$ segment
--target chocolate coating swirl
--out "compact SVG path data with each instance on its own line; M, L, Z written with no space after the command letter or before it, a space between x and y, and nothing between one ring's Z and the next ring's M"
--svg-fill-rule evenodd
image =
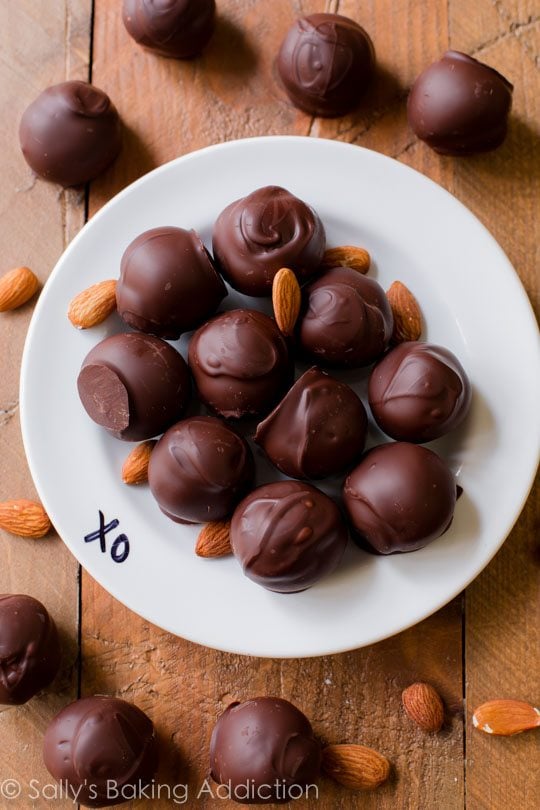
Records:
M214 29L215 7L215 0L123 0L123 21L128 32L136 42L163 56L187 59L198 55L208 42Z

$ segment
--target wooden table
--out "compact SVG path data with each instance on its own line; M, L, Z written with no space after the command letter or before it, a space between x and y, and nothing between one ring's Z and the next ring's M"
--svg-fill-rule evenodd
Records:
M0 0L1 61L0 194L1 271L27 263L44 281L66 245L103 203L133 180L163 162L214 142L254 135L295 134L335 138L375 149L419 169L451 191L477 214L505 248L535 304L539 302L535 259L540 165L537 134L540 94L536 71L540 26L535 0L366 0L328 0L326 9L355 17L373 36L381 69L374 87L357 114L331 121L308 117L288 105L275 81L273 61L279 41L295 16L325 9L322 0L218 0L220 15L215 36L201 59L185 63L154 57L136 46L123 29L118 0ZM50 782L41 760L41 736L52 715L76 696L107 692L131 699L154 718L163 741L162 782L189 783L193 794L188 807L230 807L230 803L193 799L207 773L208 741L215 718L230 701L261 694L281 695L298 704L311 718L324 741L358 741L383 751L395 764L391 782L376 793L359 796L324 781L317 808L331 810L359 807L426 810L538 808L540 782L533 763L538 737L531 733L511 739L485 737L470 726L473 707L490 697L538 698L538 533L540 498L531 497L514 531L492 563L464 594L419 626L374 647L332 657L293 661L249 659L208 650L169 635L130 613L82 571L57 536L31 542L0 533L0 591L30 593L43 600L58 621L66 645L65 665L54 691L0 715L0 779L19 778L24 790L17 802L0 798L0 808L50 807L50 801L26 799L30 779ZM35 182L18 149L17 128L22 111L43 87L67 78L90 79L111 95L126 125L125 147L117 164L84 193ZM439 157L414 138L406 123L405 98L415 75L450 46L468 52L504 72L515 84L514 109L507 143L494 154L459 160ZM0 317L0 499L34 495L22 448L18 415L19 363L32 304ZM439 735L423 736L400 710L400 689L419 678L438 687L448 707L448 723ZM162 807L175 805L148 801L140 806ZM479 306L491 306L488 288ZM501 329L512 328L501 311ZM60 800L54 806L69 807L71 802Z

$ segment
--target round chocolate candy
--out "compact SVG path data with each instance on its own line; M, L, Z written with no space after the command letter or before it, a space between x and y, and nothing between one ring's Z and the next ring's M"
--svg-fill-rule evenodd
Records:
M150 489L162 511L174 521L182 523L195 523L221 520L229 516L238 502L250 487L254 476L254 463L251 451L246 441L228 426L215 417L196 416L182 421L170 428L162 437L152 452L148 473Z
M445 434L459 425L467 414L471 399L471 388L467 375L457 358L449 351L441 347L425 343L405 342L392 349L374 368L369 379L369 404L376 422L385 433L395 439L413 442L428 442Z
M196 331L189 344L189 363L201 400L212 410L223 417L234 418L267 413L288 385L292 376L292 368L286 343L274 321L266 315L257 311L240 309L226 312L215 317Z
M374 74L375 56L373 44L367 32L353 20L339 14L319 13L297 19L288 32L281 46L277 60L278 72L287 94L294 105L311 115L332 117L343 115L357 107Z
M43 755L45 765L53 777L59 781L83 805L91 807L102 807L118 804L138 796L144 787L150 785L158 763L158 750L157 739L153 724L146 714L135 706L121 699L103 696L94 696L76 700L58 713L49 725L44 736Z
M383 554L413 551L424 547L436 539L448 529L452 521L456 500L456 485L454 477L447 464L437 455L429 449L413 444L400 442L381 445L369 451L345 481L343 493L345 507L352 526L361 544L366 544L370 550Z
M97 177L116 159L121 147L121 125L117 111L107 94L93 85L80 81L68 81L47 88L26 109L21 119L19 133L22 152L27 162L37 175L66 187L81 185Z
M1 594L0 599L0 704L11 705L19 705L26 702L39 692L49 686L59 670L61 658L60 643L56 626L45 607L38 600L26 595Z
M163 56L184 59L189 59L199 54L207 44L213 32L215 17L215 0L123 0L123 22L130 36L139 44Z
M301 376L270 415L257 428L255 440L265 451L270 460L286 475L296 478L318 479L339 473L348 468L362 453L366 439L367 419L363 404L351 388L313 366Z
M301 797L308 787L318 783L321 763L321 745L315 737L310 723L305 715L288 701L274 697L258 697L241 703L233 702L219 718L213 730L210 746L210 763L211 775L215 782L226 785L230 788L232 799L241 804L259 804L282 803Z
M489 151L499 146L506 136L508 118L512 102L513 85L496 70L463 53L456 51L447 51L442 58L425 69L415 81L408 98L408 118L410 126L417 136L437 152L457 156Z
M164 341L152 336L138 333L124 333L106 338L91 350L83 362L77 382L80 399L90 418L118 438L130 441L148 439L161 433L180 418L190 398L190 382L188 368L183 358L174 348Z
M348 540L348 533L338 508L332 499L311 485L297 481L286 480L272 483L257 488L239 503L233 515L230 532L232 549L246 576L269 590L282 593L292 593L307 589L336 568L341 560Z
M262 297L271 295L273 278L281 268L286 267L294 271L301 282L319 270L326 244L324 228L318 216L312 208L285 189L275 186L267 186L259 189L229 205L219 216L214 226L213 237L213 253L219 268L232 287L247 295Z
M226 288L215 268L197 232L174 227L161 227L144 232L131 242L122 257L120 278L117 285L116 294L118 312L126 323L135 329L167 339L178 339L182 333L193 329L213 314L227 293Z
M323 365L351 368L368 365L380 357L387 347L392 336L393 318L389 302L381 286L375 281L350 268L342 267L332 269L305 288L303 313L299 319L298 332L300 344L306 353Z

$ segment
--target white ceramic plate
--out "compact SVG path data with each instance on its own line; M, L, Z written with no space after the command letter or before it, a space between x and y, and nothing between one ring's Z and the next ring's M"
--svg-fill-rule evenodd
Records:
M25 447L37 489L53 522L66 544L90 574L118 599L151 622L188 639L223 650L261 656L298 657L334 653L370 644L413 625L453 598L484 568L506 537L524 505L537 464L540 441L540 351L536 326L527 297L504 253L478 220L458 201L426 177L381 154L337 142L288 136L228 142L182 157L148 174L115 197L90 221L64 253L39 299L27 338L21 376L21 416ZM267 183L283 185L315 207L326 226L329 245L358 243L367 247L374 258L373 275L385 286L400 278L415 292L425 315L427 339L450 348L458 355L474 383L473 409L464 427L434 446L447 457L464 489L451 529L430 547L412 554L383 557L368 556L351 545L339 570L306 592L293 595L272 594L246 579L234 558L207 561L197 558L192 550L199 528L175 525L160 513L147 488L127 487L120 482L120 465L132 446L113 439L89 420L76 395L76 377L85 354L102 338L122 328L116 317L88 332L76 332L65 317L69 301L76 293L99 280L118 276L122 251L137 234L153 226L174 225L197 229L209 246L213 221L227 203ZM85 543L85 536L98 529L100 509L105 523L120 522L104 535L104 552L99 539ZM257 301L234 294L227 299L226 308ZM129 556L120 564L126 548L122 536L129 538ZM269 467L261 467L261 479L270 479ZM365 373L356 374L360 391L365 382Z

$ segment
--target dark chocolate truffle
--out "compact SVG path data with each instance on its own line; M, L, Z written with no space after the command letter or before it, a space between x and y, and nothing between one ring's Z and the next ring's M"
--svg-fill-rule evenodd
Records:
M30 596L1 594L0 599L0 704L13 705L23 704L51 684L60 667L61 651L56 625L44 606L38 601Z
M80 185L92 180L105 170L116 159L121 147L121 126L117 110L105 93L93 85L80 81L69 81L47 88L31 103L22 116L19 132L21 146L25 159L37 175L66 187Z
M418 137L439 153L459 156L492 150L499 146L506 136L508 116L511 108L513 85L496 70L461 52L447 51L442 58L425 69L415 81L408 99L408 117L410 126Z
M232 703L219 718L213 730L210 746L210 765L212 778L218 783L230 786L232 798L239 803L252 804L284 803L292 799L299 798L307 787L318 782L321 762L321 747L313 732L310 722L302 712L286 700L273 697L259 697L240 703Z
M339 14L319 13L297 19L286 35L278 54L277 67L281 80L292 103L309 114L329 117L343 115L356 107L372 79L374 72L375 56L373 44L367 32L353 20Z
M413 551L424 547L436 539L448 529L452 520L456 501L456 484L453 474L445 462L429 449L413 444L399 442L381 445L369 451L357 467L351 473L344 484L344 503L352 526L360 541L379 554Z
M69 789L70 794L77 795L77 801L88 807L102 807L124 802L138 795L143 787L151 782L157 767L158 755L157 739L153 724L146 714L135 706L121 699L102 696L95 696L76 700L59 712L49 725L45 733L43 750L44 762L51 775Z
M270 415L258 425L255 440L265 451L270 460L285 474L292 477L318 479L339 473L348 468L362 453L366 439L367 419L363 404L351 388L313 366L302 375Z
M267 186L259 189L229 205L219 216L214 226L213 237L213 248L214 256L220 270L232 286L244 294L261 297L271 295L273 277L283 267L293 270L301 282L319 270L326 246L324 228L318 216L312 208L285 189L275 186Z
M260 415L268 412L290 382L292 375L292 368L286 343L274 321L266 315L258 311L240 309L223 313L199 328L192 338L189 347L189 364L201 399L207 406L220 415L229 418L240 418L247 415Z
M298 592L307 589L320 579L333 571L340 562L347 543L348 533L337 506L333 500L310 484L288 480L276 482L257 488L240 503L234 512L231 525L231 543L233 552L240 563L246 576L269 590L284 593Z
M467 414L471 399L471 388L467 375L456 357L449 351L441 347L425 343L405 342L392 349L374 368L369 379L369 403L376 422L385 433L395 439L413 442L428 442L445 434L459 425Z
M246 441L228 426L215 417L196 416L182 421L170 428L162 437L152 452L148 474L151 491L163 512L174 521L195 523L221 520L229 516L238 502L250 487L254 476L254 464L251 451Z
M323 365L352 368L367 365L379 358L388 346L393 330L393 317L389 302L383 289L376 281L350 268L342 267L332 269L309 285L304 292L304 305L298 329L300 343L305 352Z
M106 338L91 350L83 362L77 383L80 399L90 418L118 438L130 441L144 440L160 434L180 418L190 398L190 382L188 368L183 358L172 346L156 337L137 333L124 333Z
M215 268L197 232L174 227L161 227L144 232L129 245L122 258L120 278L116 287L117 308L124 321L135 329L167 339L178 339L182 333L195 328L213 314L227 293L226 288Z
M215 0L123 0L123 22L130 36L138 43L163 56L184 59L192 58L200 53L210 39L214 28L215 10Z

